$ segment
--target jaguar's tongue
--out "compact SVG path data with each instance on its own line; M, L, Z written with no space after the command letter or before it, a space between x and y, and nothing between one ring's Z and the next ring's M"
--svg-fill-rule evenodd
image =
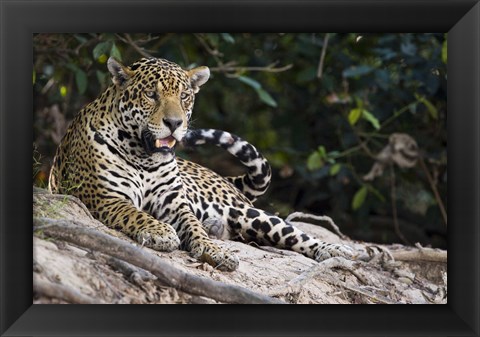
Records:
M158 148L166 147L171 148L175 145L176 141L174 137L170 136L167 137L162 139L156 139L155 142L155 147Z

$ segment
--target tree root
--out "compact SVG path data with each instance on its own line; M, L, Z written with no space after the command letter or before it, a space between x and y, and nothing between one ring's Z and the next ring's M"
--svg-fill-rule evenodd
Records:
M143 286L145 282L152 281L155 279L152 275L148 273L144 270L140 268L136 267L129 263L117 258L109 256L106 260L106 263L115 270L121 273L128 279L135 284L139 286Z
M386 297L378 294L376 294L363 288L347 284L331 277L326 275L323 278L329 283L336 286L341 287L342 287L348 290L368 297L377 303L388 304L396 304L398 303Z
M54 283L35 278L33 284L33 289L36 294L40 296L44 296L58 299L73 304L103 304L104 302L91 297L87 296L68 286Z
M438 262L447 263L447 252L445 251L428 248L420 248L422 249L408 250L399 250L391 251L391 255L393 256L395 260L400 261L419 261L434 262Z
M44 218L33 218L35 230L41 231L44 235L65 241L86 248L103 253L124 261L148 271L157 277L159 281L167 286L180 290L186 293L211 298L219 302L230 303L271 304L284 304L285 302L269 297L235 285L230 285L189 274L174 267L157 256L149 253L145 250L127 243L122 240L96 230L74 225L69 221Z
M355 271L355 266L358 262L351 261L340 257L334 257L315 265L308 270L291 280L285 286L275 289L268 294L271 296L283 296L289 293L300 293L304 285L309 281L320 275L321 275L321 279L331 284L368 297L374 301L374 302L386 304L395 304L396 302L388 298L378 294L376 294L366 289L348 284L328 275L327 272L333 268L339 268L351 272L362 284L368 284L367 278Z
M339 257L334 257L316 264L309 269L302 273L298 276L289 281L286 285L279 288L275 289L270 292L270 296L277 296L284 295L286 291L289 292L299 292L301 289L307 282L321 274L323 275L327 271L333 268L341 268L350 271L354 269L354 261L347 260L343 258Z
M372 262L380 257L386 257L393 262L397 261L412 262L436 262L447 263L447 251L436 249L422 247L418 242L415 246L416 248L412 247L399 249L389 249L385 247L379 246L368 246L367 251L369 252L370 258L363 256L361 258L362 260ZM374 252L372 248L376 248L381 251L378 253Z

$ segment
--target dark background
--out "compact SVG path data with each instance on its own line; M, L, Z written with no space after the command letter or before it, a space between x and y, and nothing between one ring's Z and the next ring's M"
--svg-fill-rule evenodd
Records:
M378 242L419 243L446 248L446 227L434 189L438 191L445 209L447 192L446 67L446 33L435 34L275 33L158 34L106 34L34 34L34 184L45 186L54 151L70 120L83 105L93 100L111 81L104 62L113 55L127 65L144 55L165 58L187 67L208 65L212 72L210 79L197 96L192 128L217 128L236 133L253 144L269 159L274 171L273 182L268 193L257 202L258 206L284 216L296 210L331 216L344 233L356 239ZM388 137L395 132L407 133L417 141L425 164L409 169L394 167L393 176L390 168L370 183L362 179L375 162L374 156L388 143ZM179 155L195 160L223 174L237 173L242 169L235 160L219 149L201 148L196 152L180 151ZM431 176L433 183L427 178L426 169Z

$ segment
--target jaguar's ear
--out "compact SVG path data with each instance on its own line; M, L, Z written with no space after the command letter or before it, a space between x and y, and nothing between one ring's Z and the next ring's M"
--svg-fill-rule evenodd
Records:
M107 66L112 76L112 80L114 84L120 87L123 87L124 85L133 74L133 71L131 70L127 67L123 65L113 57L110 57L107 62Z
M194 91L195 94L199 91L199 87L206 83L209 78L210 74L210 72L209 68L205 66L201 66L190 70L188 71L188 75L190 78L191 84Z

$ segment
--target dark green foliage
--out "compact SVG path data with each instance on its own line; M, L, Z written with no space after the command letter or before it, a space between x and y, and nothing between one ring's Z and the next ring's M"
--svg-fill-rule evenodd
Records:
M373 157L387 144L391 133L407 133L417 141L427 168L446 208L447 179L446 98L446 36L442 34L327 34L247 34L212 34L42 34L34 36L34 66L33 77L35 101L35 140L45 163L43 180L65 121L44 109L56 105L67 122L82 106L95 98L111 81L105 62L110 55L127 64L145 55L169 59L185 67L204 65L211 67L212 77L197 97L192 127L220 128L237 134L254 144L266 155L275 170L274 181L269 193L258 205L283 215L295 210L331 215L343 231L356 238L387 242L400 241L394 230L392 211L392 171L388 169L379 177L369 183L362 179L376 161ZM395 199L401 232L412 242L444 247L446 243L446 230L437 199L422 167L418 165L409 169L395 168ZM232 172L233 168L211 163L224 153L218 150L200 149L199 154L189 153L185 154L225 173ZM320 62L323 50L325 58Z

